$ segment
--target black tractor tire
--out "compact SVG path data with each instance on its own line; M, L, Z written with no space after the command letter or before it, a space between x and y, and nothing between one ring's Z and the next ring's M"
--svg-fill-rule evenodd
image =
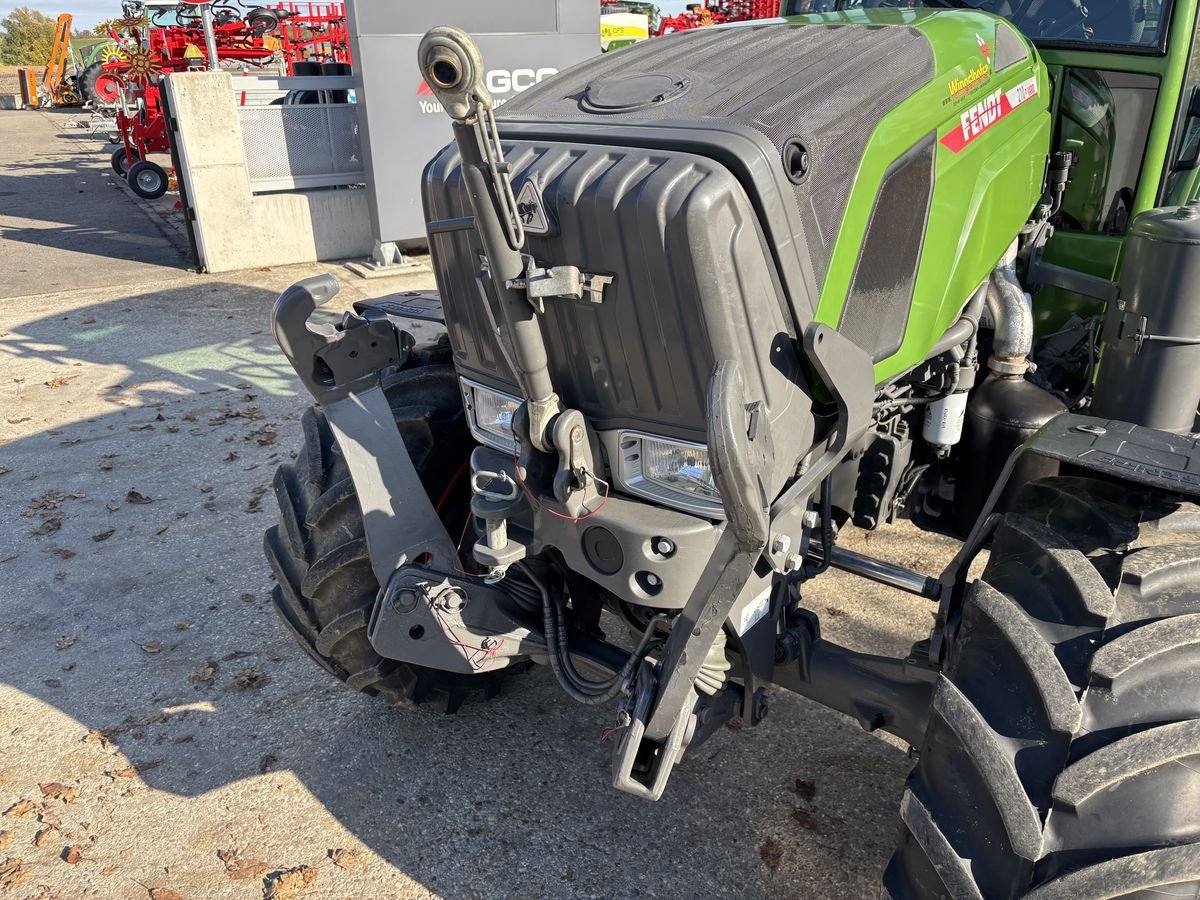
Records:
M1200 553L1196 507L1150 491L1089 478L1060 476L1036 481L1023 490L1013 511L999 517L983 576L969 588L935 689L931 720L901 801L901 842L885 872L883 895L892 898L1129 898L1200 897Z
M96 61L84 68L77 79L77 89L83 103L90 103L95 107L101 106L95 87L96 81L103 69L104 61Z
M127 178L129 172L133 165L140 160L136 154L132 154L134 162L130 164L125 147L121 146L111 155L111 165L114 171L123 178Z
M380 588L369 561L361 512L349 471L324 414L312 407L302 416L304 446L294 463L280 467L273 484L280 511L280 524L267 530L263 545L277 582L272 595L277 610L298 641L322 667L349 686L409 709L427 699L441 699L452 713L470 696L495 697L509 670L470 675L443 671L383 658L376 653L367 637L367 624ZM470 490L465 468L474 445L467 426L455 371L451 365L429 363L384 376L383 385L398 428L429 497L436 506L454 537L467 532Z
M153 162L145 160L139 160L130 167L127 173L127 180L130 187L138 196L149 200L158 199L166 193L169 185L169 179L166 171L160 166Z

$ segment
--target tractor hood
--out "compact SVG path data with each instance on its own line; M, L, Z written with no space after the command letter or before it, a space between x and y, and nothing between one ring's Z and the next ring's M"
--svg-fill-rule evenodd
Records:
M715 361L734 358L743 364L750 393L764 398L770 414L798 421L807 402L797 338L814 319L837 329L875 360L877 383L923 361L1020 230L1041 195L1050 127L1046 73L1031 45L1000 18L977 12L888 10L805 17L681 33L596 57L529 89L500 109L499 127L527 237L526 250L541 266L569 266L607 278L602 301L548 302L543 320L555 385L569 405L584 412L599 431L634 430L699 442L707 436L706 389ZM423 188L432 255L459 372L472 381L517 394L481 299L480 250L456 146L450 145L426 169ZM805 447L810 436L798 425L786 440ZM778 447L783 481L793 456Z

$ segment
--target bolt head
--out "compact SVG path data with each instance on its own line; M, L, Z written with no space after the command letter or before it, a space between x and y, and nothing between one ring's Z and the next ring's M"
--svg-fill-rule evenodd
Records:
M402 613L407 613L412 611L416 608L418 601L418 596L415 591L408 589L404 589L397 592L392 599L391 606L394 611Z
M673 542L666 538L660 538L654 542L654 551L660 555L665 556L671 555L675 550L675 546Z

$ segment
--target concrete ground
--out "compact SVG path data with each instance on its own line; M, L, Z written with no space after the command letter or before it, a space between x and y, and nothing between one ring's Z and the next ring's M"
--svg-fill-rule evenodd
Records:
M269 487L274 468L297 449L304 397L268 332L267 313L280 289L324 266L206 277L186 273L177 251L128 196L104 185L107 157L63 141L29 148L29 173L12 149L26 131L28 113L0 113L0 273L0 581L0 895L140 898L263 897L288 869L303 897L871 897L898 830L896 808L910 760L897 740L864 733L851 720L781 691L772 693L770 718L758 728L724 728L674 773L665 799L652 805L615 792L609 785L610 746L600 739L612 712L571 704L545 669L533 670L490 704L469 704L453 717L432 708L403 713L343 688L313 664L276 619L259 540L276 513ZM832 572L805 593L829 637L863 649L900 655L929 629L930 604ZM934 572L952 555L955 544L902 527L872 536L849 534L850 546ZM339 303L403 286L346 279ZM78 200L66 195L76 180L85 186Z

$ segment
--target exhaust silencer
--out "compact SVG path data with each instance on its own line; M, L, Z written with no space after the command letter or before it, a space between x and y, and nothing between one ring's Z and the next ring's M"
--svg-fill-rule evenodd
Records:
M1194 431L1200 399L1200 248L1200 201L1193 201L1184 206L1150 210L1136 217L1130 227L1123 255L1118 299L1108 305L1103 332L1104 348L1094 395L1093 414L1162 430L1186 433Z

